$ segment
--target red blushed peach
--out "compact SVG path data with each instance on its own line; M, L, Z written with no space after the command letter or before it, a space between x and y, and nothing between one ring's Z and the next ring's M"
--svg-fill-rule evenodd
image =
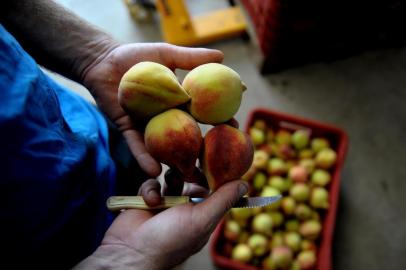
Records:
M308 177L308 173L304 166L298 165L296 165L289 170L289 178L293 180L295 182L306 182Z
M196 121L187 113L177 109L171 109L152 118L148 123L145 130L145 144L148 152L157 160L171 167L176 168L187 177L193 174L195 167L196 161L199 156L203 140L200 129Z
M288 215L292 215L294 212L296 205L296 201L291 197L287 196L283 198L282 197L281 203L281 207L285 214Z
M250 168L253 160L254 147L248 135L235 128L228 125L223 124L214 127L208 131L204 139L202 157L202 164L204 173L208 181L209 186L211 190L215 190L220 186L227 182L238 179Z
M225 122L231 119L238 110L240 106L243 92L246 88L238 74L233 70L227 66L216 63L208 63L197 67L187 74L182 84L183 87L191 97L191 101L188 108L192 116L200 122L208 124L216 124Z
M292 250L288 247L284 246L280 246L273 248L271 252L271 257L275 263L276 267L278 268L285 269L289 267L293 259L293 254Z

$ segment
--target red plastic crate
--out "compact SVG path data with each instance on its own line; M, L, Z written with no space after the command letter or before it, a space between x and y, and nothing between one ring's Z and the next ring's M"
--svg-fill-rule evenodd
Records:
M332 172L332 180L329 187L330 199L330 206L323 220L323 227L318 248L316 270L332 270L331 252L334 228L339 195L340 181L340 175L342 167L344 163L348 145L348 135L341 129L331 125L267 109L260 108L254 110L250 113L246 127L246 133L256 119L262 119L266 121L269 126L275 129L282 128L290 130L303 129L309 129L311 132L311 136L322 136L327 138L330 142L332 147L337 153L337 160ZM215 265L222 269L249 270L259 270L256 267L238 262L221 255L218 249L221 245L223 240L222 235L224 224L224 219L217 227L213 234L210 245L210 253Z

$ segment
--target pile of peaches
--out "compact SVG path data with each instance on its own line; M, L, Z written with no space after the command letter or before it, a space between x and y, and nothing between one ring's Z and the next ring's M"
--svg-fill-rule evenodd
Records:
M314 269L317 263L317 250L322 228L322 222L329 205L329 194L328 189L332 178L331 174L337 158L336 152L332 149L331 144L327 138L312 136L311 131L304 129L292 130L271 128L264 120L257 119L249 129L249 134L255 147L254 159L251 167L242 178L250 183L250 189L249 196L268 196L283 195L282 199L276 203L262 208L233 208L226 216L223 231L224 242L221 251L223 255L237 261L263 269Z

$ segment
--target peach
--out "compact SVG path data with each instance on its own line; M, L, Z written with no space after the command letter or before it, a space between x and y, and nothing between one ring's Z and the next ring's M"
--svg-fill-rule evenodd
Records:
M196 161L199 156L201 147L203 141L200 129L195 120L187 113L177 109L171 109L155 116L149 121L145 129L145 133L144 138L147 151L157 160L169 166L177 169L186 176L191 176L195 169Z
M301 251L297 256L297 261L300 267L300 269L305 270L309 270L314 268L316 264L316 255L314 251L310 250L304 250L306 251Z
M306 184L302 183L295 183L290 189L290 196L294 198L297 202L302 202L307 201L310 195L310 189Z
M292 140L292 144L296 147L295 148L300 150L301 149L305 148L309 143L310 132L307 130L296 130L293 134L291 140Z
M258 169L264 169L266 168L269 157L269 154L266 152L262 150L256 150L254 153L253 161L253 165Z
M118 90L118 100L121 106L133 117L142 121L147 121L152 117L166 110L188 102L190 98L189 94L183 89L174 73L168 68L158 63L150 62L141 62L136 64L125 73L121 79Z
M316 165L314 160L309 158L304 158L306 159L302 159L299 161L299 165L303 166L306 170L309 173L307 174L311 174L314 170Z
M312 209L307 205L303 203L301 203L296 207L295 212L296 217L300 220L305 220L311 218L312 214Z
M209 63L198 66L188 73L184 79L182 85L183 87L191 97L191 101L188 108L192 116L200 122L207 124L216 124L225 122L231 119L238 110L240 106L243 92L246 88L239 75L232 69L224 65L216 63Z
M289 178L293 180L295 182L305 182L307 181L308 173L305 167L304 167L300 165L296 165L289 170Z
M288 196L281 198L281 207L283 211L286 215L292 215L294 212L296 206L296 202L292 197Z
M296 252L300 250L301 248L301 242L302 240L300 235L298 232L290 231L291 232L286 232L284 235L284 244L290 248L291 248L293 252Z
M325 188L321 187L315 187L312 191L310 197L310 204L313 208L320 209L328 209L329 205L329 194L327 190Z
M220 186L227 182L241 178L250 167L253 161L254 148L248 135L235 128L225 124L221 124L210 129L205 136L204 139L202 155L202 163L203 171L207 179L210 189L214 191Z
M271 252L271 257L278 269L279 268L285 268L289 267L292 262L293 257L293 253L291 249L289 247L283 246L278 246L274 248L273 248Z
M316 185L321 186L326 186L331 180L331 176L329 172L325 170L319 169L318 169L314 171L311 177L311 182Z
M267 129L267 125L265 121L261 119L258 119L254 121L253 126L254 127L259 129L263 131L266 131Z
M231 211L231 216L236 220L245 220L251 217L252 215L252 209L250 208L233 208L229 211Z
M284 144L289 145L291 142L291 133L289 131L281 129L281 130L278 131L275 136L275 139L278 144Z
M257 146L263 144L265 141L265 135L264 131L255 127L251 127L249 130L249 134L251 138L254 145Z
M248 262L252 259L253 253L252 255L252 251L250 248L247 244L239 243L241 244L237 244L232 251L231 259L242 262Z
M330 145L328 140L324 138L319 137L317 138L312 139L311 143L311 147L313 151L317 153L318 152L323 149L330 147L328 146Z
M322 227L320 222L316 220L309 220L304 222L300 225L299 230L300 234L305 238L313 241L317 239L321 231Z
M260 213L253 218L252 223L252 229L254 232L261 233L265 235L270 236L272 233L272 228L273 224L271 216L267 213Z
M281 192L284 192L288 190L288 181L283 178L280 176L274 175L276 176L271 176L268 181L268 185L277 189Z
M251 208L252 210L253 216L255 216L263 212L262 209L263 211L262 207L255 207Z
M268 161L267 172L272 175L280 175L286 173L287 169L286 163L281 159L279 158L273 158Z
M225 224L224 231L224 235L226 239L231 241L235 242L238 240L241 233L241 228L239 224L236 221L232 220L227 220Z
M277 211L270 211L272 212L268 212L272 219L273 227L274 228L278 227L283 224L284 220L284 217L282 213Z
M328 169L336 162L337 156L336 152L330 148L327 148L320 150L317 154L315 158L316 165L321 168L324 169Z
M254 189L258 191L261 190L266 183L266 175L264 173L260 172L259 172L257 173L256 173L253 179L252 185Z
M252 235L251 235L247 242L249 247L251 248L253 255L258 257L261 256L265 255L265 254L268 250L268 238L261 234L255 233Z

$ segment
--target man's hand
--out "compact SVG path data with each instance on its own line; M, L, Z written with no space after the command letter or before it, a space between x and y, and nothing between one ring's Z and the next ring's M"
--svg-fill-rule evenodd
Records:
M188 70L205 63L214 62L221 62L223 58L223 54L219 51L200 48L190 48L180 47L163 43L140 43L117 46L109 52L98 58L82 72L82 79L84 84L91 92L100 108L121 131L127 142L131 151L142 169L149 175L153 177L158 176L161 171L161 167L159 163L150 156L145 147L142 133L134 127L138 123L133 123L130 118L121 107L118 102L117 92L119 83L122 76L127 70L135 64L142 61L151 61L160 63L168 67L173 70L177 68Z
M93 254L76 267L80 269L163 269L169 269L185 260L190 256L199 251L207 242L212 232L217 224L228 210L234 205L237 200L247 192L247 184L242 181L234 181L226 184L221 187L202 203L195 205L187 204L171 208L154 215L153 212L141 210L126 210L119 215L106 233L101 245Z
M85 85L91 92L102 111L113 121L122 132L132 153L142 169L148 176L155 177L161 173L160 163L155 160L147 153L143 140L142 127L137 130L136 126L140 123L133 123L118 103L118 85L123 74L135 64L141 61L149 61L158 62L172 69L190 69L205 63L222 61L223 55L220 51L214 50L185 48L162 43L145 43L121 45L112 37L88 23L53 1L43 0L34 1L8 1L4 6L2 22L6 25L36 60L42 65L65 76Z

